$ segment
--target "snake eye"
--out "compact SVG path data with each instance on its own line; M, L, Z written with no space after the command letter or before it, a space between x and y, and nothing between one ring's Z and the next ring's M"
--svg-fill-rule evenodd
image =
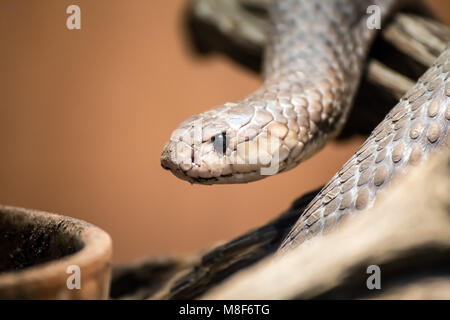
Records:
M219 155L224 155L228 146L229 142L229 139L225 132L215 136L211 138L214 148Z

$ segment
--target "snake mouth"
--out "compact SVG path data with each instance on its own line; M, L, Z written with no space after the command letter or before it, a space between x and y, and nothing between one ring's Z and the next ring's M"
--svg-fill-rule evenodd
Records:
M161 157L161 164L162 168L171 172L175 176L180 179L188 182L191 184L209 185L224 184L241 184L253 182L259 180L264 179L266 176L260 174L260 170L258 169L253 171L242 173L236 173L236 172L224 175L207 177L193 177L189 175L187 171L183 170L178 166L169 160L168 162L165 157ZM278 172L285 171L286 167Z
M216 177L192 177L187 174L187 171L184 171L172 162L168 161L163 157L161 159L161 165L163 169L171 172L175 176L180 179L184 180L192 184L212 185L215 184L245 183L261 179L255 178L257 175L257 171L245 174L241 174L241 179L232 174L223 175ZM251 177L244 177L244 175L249 175L254 176L253 179L248 179Z
M199 178L195 178L188 176L186 171L184 171L178 167L176 167L171 163L166 162L168 161L161 160L161 164L162 168L166 170L171 172L172 174L178 178L186 181L192 184L201 184L208 185L217 184L220 178L220 177ZM227 178L231 178L232 174L223 177Z
M247 183L262 179L265 177L260 175L259 170L243 173L232 173L224 175L207 177L195 177L189 176L187 171L184 170L171 159L170 148L164 148L161 158L161 167L166 170L171 172L173 175L182 180L184 180L192 184L212 185L215 184L236 184Z
M176 169L174 170L163 166L164 169L169 170L172 174L178 178L186 181L192 184L208 185L225 184L239 184L248 183L259 180L265 178L256 171L248 173L223 175L216 177L206 177L208 178L197 177L195 178L188 176L186 172L180 169Z

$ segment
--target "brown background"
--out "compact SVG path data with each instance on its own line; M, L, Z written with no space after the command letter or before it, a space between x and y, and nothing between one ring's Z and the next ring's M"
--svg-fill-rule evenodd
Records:
M0 8L0 203L40 209L84 219L108 231L114 240L115 262L150 256L191 252L239 234L266 221L282 211L299 195L326 182L355 150L364 139L356 138L344 144L332 143L312 159L290 172L248 185L216 186L194 186L177 179L160 167L159 158L163 145L176 125L189 116L226 101L240 98L258 87L259 78L219 55L201 59L191 54L182 33L181 15L186 2L182 0L135 0L131 1L95 0L41 0L37 1L15 0L1 0ZM79 4L82 11L82 31L66 30L66 7L71 4ZM449 21L450 0L433 1L438 13Z

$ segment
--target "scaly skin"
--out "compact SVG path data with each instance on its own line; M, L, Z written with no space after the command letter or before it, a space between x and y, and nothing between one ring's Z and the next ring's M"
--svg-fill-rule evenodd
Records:
M378 192L387 188L393 179L397 176L407 172L409 168L426 160L432 152L438 151L449 147L450 97L450 46L437 60L389 113L383 121L379 124L361 147L310 203L281 246L282 250L294 247L317 235L326 233L333 229L342 217L347 217L358 212L366 210L373 206Z
M367 28L367 6L374 4L379 6L383 18L393 11L395 0L281 0L274 1L270 12L273 25L266 48L264 70L265 79L260 89L241 101L225 104L186 120L174 131L162 154L161 161L163 167L170 170L178 177L194 183L212 184L219 183L238 183L254 181L292 168L322 148L326 141L338 134L347 118L351 104L360 80L362 67L369 47L377 31ZM222 154L222 140L227 140L226 151Z

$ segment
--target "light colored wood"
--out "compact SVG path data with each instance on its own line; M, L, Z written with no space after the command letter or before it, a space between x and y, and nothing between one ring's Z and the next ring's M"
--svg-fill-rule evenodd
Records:
M415 84L412 80L405 76L389 68L380 62L376 60L372 60L369 64L367 77L369 81L378 85L390 91L393 96L397 99L399 99Z
M387 285L383 275L390 273L390 278L403 277L411 272L410 267L418 263L426 264L429 258L429 267L434 261L437 266L444 267L439 261L447 261L450 250L450 200L447 193L450 188L450 151L443 154L439 154L394 182L390 188L380 194L374 208L365 214L351 218L343 223L339 229L323 237L317 237L284 254L267 258L256 265L238 273L203 296L204 299L273 299L314 298L341 289L340 294L345 296L345 287L351 285L364 288L368 275L365 271L369 265L380 265L382 284ZM447 273L446 281L442 283L446 290L450 290ZM427 296L435 298L444 298L444 296ZM403 296L408 296L405 292L403 283ZM420 272L425 272L429 269L423 268ZM428 271L433 275L432 268ZM367 294L372 293L366 289Z
M400 51L418 61L426 66L430 66L436 59L439 54L444 51L450 40L450 28L438 22L415 15L405 14L398 14L390 25L382 33L383 37Z

